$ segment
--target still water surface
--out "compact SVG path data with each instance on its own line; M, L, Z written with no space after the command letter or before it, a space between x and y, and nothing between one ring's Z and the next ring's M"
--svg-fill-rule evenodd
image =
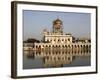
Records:
M27 51L24 51L23 56L23 69L29 69L44 68L49 68L64 67L70 67L85 66L91 66L91 59L90 52L79 52L77 53L75 52L76 53L72 52L74 53L62 52L63 51L57 52L52 51L54 52L51 51L51 52L46 51L42 52Z

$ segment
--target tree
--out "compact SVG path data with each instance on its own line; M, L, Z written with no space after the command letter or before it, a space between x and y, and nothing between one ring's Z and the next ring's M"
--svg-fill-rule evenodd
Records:
M31 43L36 43L34 42L40 43L40 41L36 39L32 38L30 38L26 40L26 42Z

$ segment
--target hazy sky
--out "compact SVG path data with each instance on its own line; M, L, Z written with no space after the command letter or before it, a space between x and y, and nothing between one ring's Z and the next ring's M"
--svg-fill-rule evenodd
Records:
M35 38L40 40L42 39L42 35L43 29L47 29L48 31L52 31L52 25L53 27L52 23L54 20L58 18L63 21L63 32L66 33L71 33L74 37L78 37L81 38L79 37L83 38L81 37L89 38L91 33L91 29L90 25L91 27L90 22L91 24L90 19L91 21L90 17L91 18L90 16L92 16L88 13L81 13L65 12L56 12L52 11L54 12L50 11L37 11L31 10L33 11L29 10L23 10L23 39L25 40L29 38Z

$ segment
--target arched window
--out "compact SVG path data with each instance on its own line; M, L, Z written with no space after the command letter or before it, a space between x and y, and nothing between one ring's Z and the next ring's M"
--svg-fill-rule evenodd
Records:
M68 41L70 41L70 38L68 38Z
M70 48L70 45L67 46Z
M59 52L56 52L56 56L58 53Z
M58 43L60 41L58 38Z
M64 41L64 39L61 40Z
M60 57L58 57L58 60L60 60Z
M56 41L56 39L53 40Z
M57 44L56 47L58 47Z
M67 42L67 39L65 39L65 42Z
M62 51L62 54L64 54L64 51Z
M67 45L64 46L67 48Z
M49 40L52 41L52 40L53 39Z
M56 60L56 57L54 57L54 60Z
M48 47L47 44L46 47Z
M38 47L37 45L36 48Z
M49 42L49 39L47 39L47 42Z
M59 46L60 48L60 45Z
M51 45L48 46L51 47Z
M40 44L39 47L40 48L41 48Z
M64 45L61 46L64 48Z
M68 57L68 60L70 60L70 57Z
M91 45L89 45L89 48L91 48Z

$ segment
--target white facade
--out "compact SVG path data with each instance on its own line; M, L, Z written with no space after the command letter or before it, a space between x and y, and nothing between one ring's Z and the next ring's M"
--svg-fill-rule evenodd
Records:
M68 44L72 43L72 36L70 35L57 35L53 34L51 35L44 35L46 43L47 42L49 42L53 44L57 43L58 45L59 43L62 44L60 43L64 44Z

